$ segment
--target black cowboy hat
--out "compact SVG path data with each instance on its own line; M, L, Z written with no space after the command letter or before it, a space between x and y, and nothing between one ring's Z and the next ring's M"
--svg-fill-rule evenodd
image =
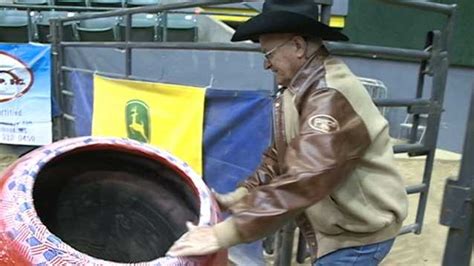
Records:
M258 35L270 33L293 33L300 34L304 36L314 36L322 38L323 40L338 41L349 41L348 37L337 30L316 20L319 13L317 4L312 0L266 0L263 6L262 12L238 27L231 40L232 41L239 41L250 40L258 42Z

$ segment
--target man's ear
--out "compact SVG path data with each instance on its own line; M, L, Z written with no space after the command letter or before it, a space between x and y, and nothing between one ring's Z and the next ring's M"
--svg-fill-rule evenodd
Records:
M307 43L303 37L301 36L295 36L294 39L296 50L296 54L297 58L302 59L300 58L305 58L306 54L307 47Z

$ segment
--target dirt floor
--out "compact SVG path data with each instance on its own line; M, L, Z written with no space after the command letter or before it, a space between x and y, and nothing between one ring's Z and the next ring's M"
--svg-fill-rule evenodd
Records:
M381 265L441 265L448 228L439 224L439 219L446 178L450 176L457 176L459 169L460 161L456 158L449 158L449 155L436 160L434 165L429 194L422 232L420 235L408 234L398 237L390 254ZM424 160L420 159L397 159L397 163L402 174L406 179L406 185L413 185L421 182L424 165ZM410 224L415 221L419 195L417 194L409 195L409 215L405 223Z

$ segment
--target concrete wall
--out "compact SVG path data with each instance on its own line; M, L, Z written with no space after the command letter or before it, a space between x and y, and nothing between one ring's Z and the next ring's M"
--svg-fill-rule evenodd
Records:
M168 49L164 50L154 49L135 49L132 54L132 75L146 80L172 83L203 87L210 87L219 89L272 91L274 83L271 73L263 69L263 59L260 53L252 52L196 50L190 50ZM107 73L125 74L125 54L123 50L117 49L86 47L65 47L66 66Z

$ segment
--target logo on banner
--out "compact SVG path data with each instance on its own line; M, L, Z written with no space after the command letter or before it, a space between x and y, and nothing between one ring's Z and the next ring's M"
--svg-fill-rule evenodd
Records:
M23 96L31 87L33 83L34 77L32 72L30 68L24 63L20 60L14 56L4 52L0 52L0 102L5 102Z
M145 143L149 143L150 139L150 122L149 107L143 101L137 100L132 100L127 102L126 109L127 137Z

